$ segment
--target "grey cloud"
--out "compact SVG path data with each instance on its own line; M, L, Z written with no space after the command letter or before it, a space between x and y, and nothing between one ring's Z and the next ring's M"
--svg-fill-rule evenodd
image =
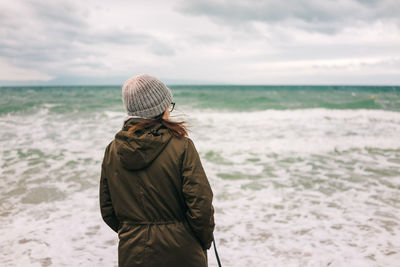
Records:
M400 65L400 59L398 58L392 58L390 59L386 59L380 60L376 62L363 62L363 61L355 63L342 64L338 64L324 65L316 64L312 65L312 68L320 70L343 70L355 67L361 66L364 70L369 69L379 70L384 69L390 68L391 69L399 69Z
M71 1L50 1L36 0L34 1L27 1L27 6L33 13L37 17L44 23L50 23L49 27L50 26L58 26L63 25L67 27L83 27L88 25L85 18L88 12L85 8L78 7Z
M371 45L363 47L358 44L334 43L322 45L309 43L307 44L302 44L287 42L282 42L272 53L267 49L264 51L258 51L257 53L232 55L227 59L230 65L234 66L242 64L253 65L267 63L271 64L283 62L292 62L290 63L305 61L326 62L335 61L335 59L348 59L350 62L352 58L356 63L361 59L376 58L374 59L383 58L389 59L390 58L394 58L393 55L399 55L399 46L393 43ZM394 65L386 64L383 69L400 69ZM367 64L371 65L372 63L368 62Z
M161 56L170 56L175 54L175 52L173 48L159 41L155 40L154 40L150 46L151 51L155 54Z
M85 67L97 69L101 68L105 68L107 67L104 63L94 62L96 63L92 62L81 62L79 63L72 63L68 65L71 67Z
M382 60L376 63L370 64L368 64L379 68L385 67L388 67L393 70L398 70L399 73L400 71L400 57L396 58L393 58L385 60Z
M15 65L24 67L45 62L57 61L63 59L67 59L83 54L81 50L72 44L72 41L80 34L87 24L81 17L80 11L68 2L54 1L55 2L37 1L23 2L24 8L16 10L11 7L8 8L13 12L21 12L16 16L10 16L3 18L6 22L6 27L2 23L0 34L0 56L6 59Z
M104 43L126 45L134 45L145 44L150 41L154 39L151 35L140 33L136 33L127 31L123 31L115 29L111 31L96 32L84 31L86 32L81 32L75 36L75 40L83 43L90 44L100 44Z
M203 34L195 34L191 36L188 38L199 44L204 44L206 45L212 43L219 43L223 41L224 39L224 37L219 35Z
M393 19L399 21L398 14L400 14L400 6L396 0L383 0L379 1L367 0L330 1L310 0L288 0L284 1L276 0L267 0L263 1L249 0L237 0L223 1L207 0L203 1L191 0L184 0L176 9L183 14L202 16L206 16L219 23L235 27L240 24L252 22L262 22L272 24L284 24L292 27L299 28L309 31L324 32L329 34L337 32L351 23L358 22L363 22L368 23L380 19Z
M130 29L108 29L100 30L92 28L87 18L92 11L88 6L78 5L73 1L52 1L37 0L22 2L24 9L12 5L0 4L0 15L0 57L4 58L13 65L26 68L38 68L45 69L45 64L49 65L53 63L66 64L72 60L79 58L83 60L91 56L100 57L108 51L99 49L90 49L90 46L100 47L106 45L134 46L139 45L147 47L151 53L158 55L170 55L174 53L173 49L150 34L135 32ZM17 17L15 12L21 12ZM45 70L49 73L55 70Z
M358 2L365 5L375 5L379 3L381 1L379 0L355 0Z

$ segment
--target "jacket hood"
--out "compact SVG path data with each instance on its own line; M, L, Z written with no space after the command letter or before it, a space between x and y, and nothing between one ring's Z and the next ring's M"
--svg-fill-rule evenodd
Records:
M152 127L132 133L128 133L128 129L133 125L144 120L139 118L133 118L135 119L130 119L125 122L123 128L115 136L115 140L116 150L121 163L124 168L130 170L138 170L147 167L164 149L171 139L172 137L167 128L162 125L163 124L158 123Z

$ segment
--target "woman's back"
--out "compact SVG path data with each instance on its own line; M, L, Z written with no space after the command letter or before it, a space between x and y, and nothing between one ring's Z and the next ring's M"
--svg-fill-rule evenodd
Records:
M205 250L210 247L214 226L212 200L212 192L198 155L192 141L186 137L176 138L161 123L156 123L152 127L131 133L127 130L133 125L140 123L144 119L134 118L127 121L121 130L115 135L115 139L107 146L103 160L100 191L100 201L103 219L119 236L119 266L207 266Z

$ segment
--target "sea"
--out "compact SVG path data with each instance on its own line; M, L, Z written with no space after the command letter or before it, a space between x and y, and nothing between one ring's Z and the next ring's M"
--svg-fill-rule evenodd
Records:
M344 266L400 266L400 86L296 86L170 85L176 105L170 119L186 121L213 190L216 228L214 234L222 266L327 266L331 267ZM101 165L105 148L122 126L125 115L121 95L121 86L26 87L0 87L0 266L117 266L118 237L101 219L98 196ZM209 267L217 266L213 248L208 251Z

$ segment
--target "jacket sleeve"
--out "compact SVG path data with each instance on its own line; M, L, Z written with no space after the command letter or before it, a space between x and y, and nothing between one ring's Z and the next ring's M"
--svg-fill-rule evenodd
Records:
M182 188L183 194L187 208L185 215L191 228L201 243L204 250L210 248L213 237L213 231L215 226L214 219L214 209L212 203L213 193L203 168L197 151L192 141L188 138L187 145L183 160L182 173L183 184Z
M100 206L101 214L103 219L110 228L117 232L119 227L119 222L116 216L113 208L110 194L108 184L107 178L106 165L105 160L108 152L109 146L107 146L104 156L101 169L100 186L99 194Z

